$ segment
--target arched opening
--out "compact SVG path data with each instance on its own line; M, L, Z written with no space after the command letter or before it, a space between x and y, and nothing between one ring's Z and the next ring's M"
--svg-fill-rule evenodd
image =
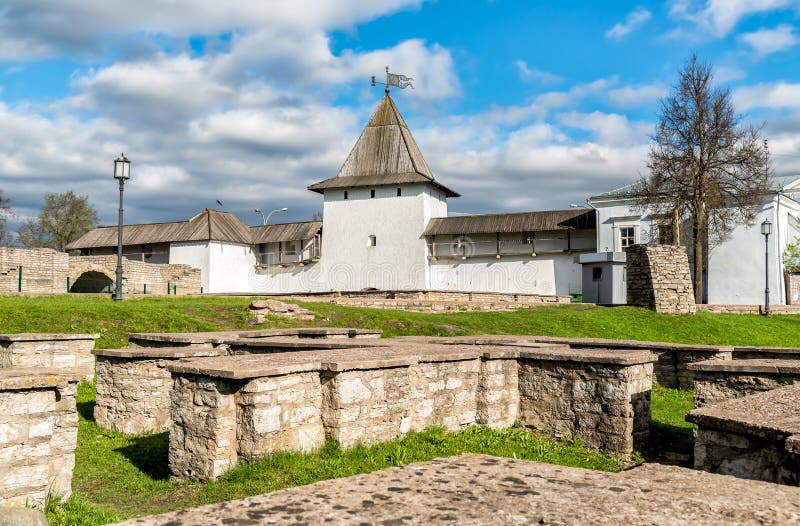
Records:
M70 293L99 293L110 292L113 288L113 280L103 273L96 271L89 271L80 275L70 287Z

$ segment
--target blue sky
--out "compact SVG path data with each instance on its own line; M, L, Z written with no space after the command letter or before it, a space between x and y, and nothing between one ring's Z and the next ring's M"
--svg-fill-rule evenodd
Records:
M715 67L719 84L731 87L734 103L746 121L764 123L778 174L800 173L800 0L676 0L664 2L571 2L418 0L260 1L106 1L8 0L0 10L0 186L13 203L12 226L37 213L45 192L72 190L89 196L104 222L113 223L117 211L110 161L123 149L136 164L126 194L126 219L139 222L185 219L220 199L227 209L254 224L258 219L251 209L290 208L279 220L305 220L321 208L321 197L304 189L309 184L335 175L383 91L368 85L370 75L381 76L384 66L416 78L416 88L393 93L436 177L464 195L450 202L451 211L472 213L562 208L631 181L644 172L650 134L657 119L659 97L667 95L679 68L693 51Z

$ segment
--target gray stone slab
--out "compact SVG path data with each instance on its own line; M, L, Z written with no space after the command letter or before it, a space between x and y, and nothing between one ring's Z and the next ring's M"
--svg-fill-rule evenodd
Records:
M386 340L376 339L338 339L316 338L307 338L287 336L275 336L264 338L239 338L226 341L231 347L235 348L239 347L256 351L268 349L285 349L290 350L297 349L318 350L331 349L345 349L360 348L378 346L386 346Z
M79 370L59 369L47 369L35 367L27 368L18 368L0 368L0 390L4 391L38 389L63 386L71 382L78 382L84 379L85 373Z
M760 373L783 374L800 374L800 360L762 359L746 359L742 360L710 360L692 363L687 365L687 369L694 371L715 372Z
M686 415L686 420L701 427L744 435L749 435L774 440L782 440L792 435L800 434L800 384L792 385L740 398L732 399L693 410Z
M91 339L95 340L99 338L101 334L75 334L53 333L15 333L13 334L0 334L0 341L13 342L46 341L58 341L81 340Z
M602 347L612 349L641 349L664 350L673 350L716 353L722 351L733 351L733 346L690 344L681 343L610 339L594 338L582 338L562 337L540 336L534 336L530 338L534 341L544 343L557 343L568 344L572 346L593 347Z
M152 359L156 358L171 359L178 359L196 357L205 357L220 356L226 354L223 350L209 346L200 346L196 347L186 346L178 347L130 347L122 349L96 349L92 351L92 355L101 356L134 359Z
M597 363L619 365L632 365L656 362L658 358L657 354L644 350L623 350L595 348L576 349L562 348L545 348L537 349L520 347L519 352L520 359L528 359L554 361L563 361L585 363Z
M299 487L253 497L127 521L126 525L168 525L173 526L243 524L440 524L602 524L615 525L642 524L709 525L735 524L783 525L800 523L800 489L712 474L678 467L653 464L618 473L608 473L489 456L463 455Z

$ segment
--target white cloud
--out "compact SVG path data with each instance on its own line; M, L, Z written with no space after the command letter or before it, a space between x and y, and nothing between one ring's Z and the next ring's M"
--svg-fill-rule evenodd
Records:
M751 15L782 9L796 9L800 8L799 0L708 0L704 3L693 0L674 0L670 8L670 16L682 22L686 22L694 27L677 29L671 36L681 38L692 38L696 40L712 37L721 38L727 35L738 25L739 21Z
M744 111L755 108L763 108L780 109L785 108L800 109L800 83L775 82L777 83L762 83L751 86L738 88L733 91L733 102L737 110Z
M608 97L610 102L613 106L625 108L640 106L653 103L668 93L666 87L659 83L652 83L633 86L626 86L608 91Z
M529 80L546 85L551 85L560 83L564 80L561 76L535 68L531 68L524 60L516 60L514 63L522 80L528 81Z
M589 113L581 113L573 111L557 115L558 121L567 126L588 131L593 133L598 143L609 146L637 146L647 142L648 136L652 131L652 125L648 123L630 123L625 115L596 111Z
M629 34L642 26L651 19L652 15L649 10L642 8L637 8L626 16L625 20L616 24L605 33L606 38L614 40L621 40Z
M125 35L140 33L173 37L183 37L200 34L211 35L228 32L232 27L245 32L253 30L279 30L287 28L308 33L325 29L347 29L358 23L401 10L418 8L424 0L271 0L267 2L255 0L229 0L222 2L207 0L141 0L134 2L123 0L83 1L41 0L34 2L27 0L5 0L0 13L0 59L17 60L40 58L74 52L95 52L99 37L110 34Z
M764 56L773 53L783 51L792 47L797 44L798 39L795 33L795 27L788 24L782 24L773 29L761 29L754 32L741 34L739 38L753 48L758 55Z

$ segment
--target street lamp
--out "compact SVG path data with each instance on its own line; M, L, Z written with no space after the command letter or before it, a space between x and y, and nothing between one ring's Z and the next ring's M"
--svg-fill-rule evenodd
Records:
M266 220L264 215L261 209L255 207L254 212L259 214L260 215L262 220L262 224L266 225Z
M116 283L114 301L122 301L122 276L123 272L122 263L123 239L123 200L124 182L130 178L130 161L125 157L123 152L118 158L114 160L114 178L119 181L119 190L120 194L118 222L118 247L117 256Z
M769 237L771 233L772 224L767 218L761 224L761 233L765 239L765 305L764 314L768 315L770 311L769 296Z
M288 208L284 207L284 208L273 210L269 212L269 213L264 220L264 225L268 224L269 218L270 220L271 215L277 212L284 212L288 210Z

